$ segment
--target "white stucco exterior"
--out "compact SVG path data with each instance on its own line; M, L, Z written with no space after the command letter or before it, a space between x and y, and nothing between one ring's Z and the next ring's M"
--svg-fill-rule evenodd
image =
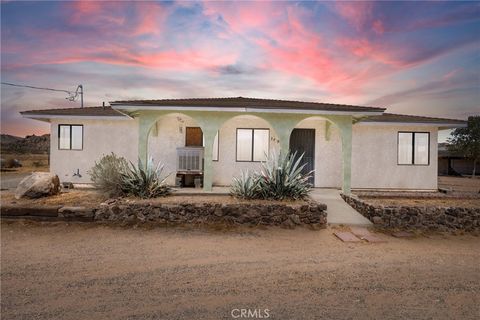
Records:
M352 188L361 189L397 189L430 190L437 188L437 128L433 126L411 126L390 124L384 125L362 123L353 126L352 151ZM93 120L83 119L73 120L51 119L51 171L59 176L62 181L70 181L74 183L90 183L88 171L104 154L114 153L136 163L138 155L138 120ZM219 160L213 162L213 185L229 185L234 175L239 175L242 170L256 169L261 165L257 162L236 162L236 128L270 128L270 150L275 150L279 148L278 136L266 120L250 115L234 117L224 123L219 132ZM340 188L342 184L342 155L340 131L333 125L327 125L327 121L319 117L313 117L300 122L296 127L315 129L315 186ZM148 141L148 154L158 161L165 163L165 172L171 172L169 183L174 184L176 165L176 148L185 146L185 127L198 126L191 118L182 114L172 114L159 118L156 127L151 130ZM397 137L398 131L430 132L430 165L397 165ZM58 124L83 124L83 150L58 150ZM74 176L78 169L82 177Z
M438 131L436 127L396 125L392 124L386 125L364 124L353 126L352 153L352 188L359 189L399 189L430 190L437 189L437 163L438 165L437 144ZM429 165L397 165L397 137L399 131L430 132L430 158Z
M97 161L104 155L114 153L125 158L130 161L136 161L137 157L138 141L138 122L135 120L90 120L84 119L74 120L52 119L51 124L50 149L50 170L59 176L60 180L76 183L91 183L88 172L93 165ZM58 124L79 124L83 125L83 150L59 150L58 145ZM79 170L81 177L73 175Z

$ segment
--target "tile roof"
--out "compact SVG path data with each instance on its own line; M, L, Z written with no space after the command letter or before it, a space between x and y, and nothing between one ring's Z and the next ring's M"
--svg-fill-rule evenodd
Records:
M23 115L33 117L36 115L46 116L50 115L55 116L93 116L112 117L125 116L120 111L115 110L108 106L104 107L95 107L73 108L50 109L42 110L32 110L19 112Z
M386 109L382 108L338 104L311 102L267 99L238 97L230 97L228 98L201 98L179 99L140 100L136 100L116 101L110 102L111 105L121 107L122 105L129 106L127 105L143 106L147 107L152 106L203 107L243 108L274 109L283 109L317 111L333 111L356 112L382 112Z
M410 123L422 123L443 124L465 124L468 122L464 120L440 118L420 116L408 115L397 114L385 113L381 114L383 115L370 116L361 120L361 122L390 122L395 123L393 122Z

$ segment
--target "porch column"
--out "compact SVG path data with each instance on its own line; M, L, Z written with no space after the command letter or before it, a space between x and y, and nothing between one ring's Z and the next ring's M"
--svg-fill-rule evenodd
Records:
M204 149L204 162L203 183L203 187L204 191L212 191L213 179L213 164L212 160L213 152L213 145L215 137L217 133L216 127L215 129L204 129L203 134L205 142Z
M339 127L341 132L342 148L342 165L343 177L342 192L347 195L351 193L351 168L352 146L352 121L351 117L348 117L336 123L340 126Z
M284 154L289 151L290 139L291 133L295 127L306 115L294 114L257 114L262 118L268 122L275 132L278 137L279 141L280 153Z
M293 128L276 128L275 131L277 134L279 139L280 151L281 154L284 155L289 151L289 147L290 143L289 144L291 132L293 131Z

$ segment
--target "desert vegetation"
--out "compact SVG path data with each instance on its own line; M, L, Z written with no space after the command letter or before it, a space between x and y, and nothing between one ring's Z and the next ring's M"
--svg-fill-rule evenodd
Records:
M171 193L171 188L167 186L165 180L169 176L164 174L164 165L160 162L155 165L153 159L149 158L145 166L139 158L137 166L123 158L112 153L104 156L96 163L89 172L92 181L97 188L110 196L132 196L142 198L152 198L165 196Z
M303 199L307 197L312 187L308 180L314 171L304 173L302 172L306 164L302 164L303 154L298 156L297 154L288 152L286 155L272 153L268 156L266 161L262 163L261 169L257 172L253 171L242 172L241 176L234 178L230 191L233 196L245 199L289 200L294 200Z

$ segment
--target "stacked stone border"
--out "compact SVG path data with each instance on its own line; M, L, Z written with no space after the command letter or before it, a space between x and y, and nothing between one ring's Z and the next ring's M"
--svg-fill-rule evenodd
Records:
M388 206L374 205L367 202L354 195L349 195L341 194L342 198L352 207L379 227L412 230L452 231L460 230L480 232L480 208L446 207L418 206Z
M285 203L271 204L244 203L236 204L196 203L192 204L186 203L170 204L132 203L131 204L120 199L107 201L95 208L58 206L38 207L28 207L6 206L1 208L1 218L16 218L37 220L74 221L94 222L127 225L157 224L166 225L202 224L206 225L213 224L259 226L280 226L288 228L293 228L297 226L308 226L314 229L325 228L327 223L326 205L312 201L302 205Z
M325 228L327 221L326 204L311 202L301 205L286 204L271 204L244 203L236 204L197 203L161 204L125 203L119 200L102 204L95 212L95 221L111 222L133 224L155 223L171 225L180 224L219 224L256 226L260 225L267 226L280 226L291 228L302 225L316 228Z

